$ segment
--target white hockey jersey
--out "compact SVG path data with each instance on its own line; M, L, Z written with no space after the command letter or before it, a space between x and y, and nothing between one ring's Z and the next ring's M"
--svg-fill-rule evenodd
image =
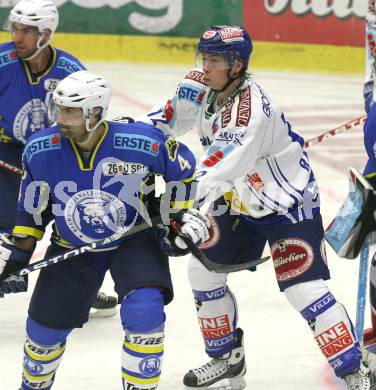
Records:
M164 105L157 106L149 113L137 119L150 123L171 135L179 136L196 127L205 151L197 170L197 177L201 199L216 191L215 198L228 191L230 185L241 202L241 211L265 223L294 223L311 217L319 208L319 199L317 186L309 162L303 138L294 131L282 112L278 109L250 75L246 78L221 107L215 107L216 93L206 85L202 70L198 68L190 71L178 87L175 96Z

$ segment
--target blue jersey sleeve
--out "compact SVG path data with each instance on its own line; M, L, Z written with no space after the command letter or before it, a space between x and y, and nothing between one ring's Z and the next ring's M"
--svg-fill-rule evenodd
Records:
M45 228L50 220L51 220L49 196L49 189L48 184L42 181L34 180L32 171L25 157L23 159L23 173L20 190L16 220L16 224L13 230L14 234L19 234L31 236L40 239L43 237Z

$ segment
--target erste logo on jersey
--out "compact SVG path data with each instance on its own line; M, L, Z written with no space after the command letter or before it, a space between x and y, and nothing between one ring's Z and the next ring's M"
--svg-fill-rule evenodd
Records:
M114 134L114 149L123 149L145 153L154 157L159 154L160 147L160 143L152 138L145 136L137 134L119 133Z
M29 162L35 154L46 151L56 150L61 148L60 135L58 134L55 134L47 136L38 138L39 139L34 140L25 148L24 155Z
M76 62L71 59L68 58L63 56L64 57L60 57L57 63L57 68L65 70L69 72L69 73L73 73L84 69Z
M141 163L121 161L117 160L118 161L112 161L103 163L102 167L103 175L106 176L126 175L135 174L144 174L148 172L148 167Z
M18 58L16 50L11 50L0 54L0 67L3 67L10 64L18 61Z
M205 93L202 89L191 86L193 85L181 84L178 91L178 95L179 99L183 99L194 103L195 105L200 106L202 103Z
M25 104L18 112L15 117L13 127L13 132L16 139L25 144L31 134L30 134L45 128L48 127L48 119L47 110L44 102L39 99L32 99Z
M88 189L76 193L68 200L64 212L65 222L73 234L83 242L90 243L94 240L102 239L111 236L124 226L126 219L126 206L116 196L107 192L100 190Z
M298 277L307 271L313 265L314 256L312 247L304 240L295 238L289 238L276 241L271 248L271 252L275 269L277 280L283 282Z

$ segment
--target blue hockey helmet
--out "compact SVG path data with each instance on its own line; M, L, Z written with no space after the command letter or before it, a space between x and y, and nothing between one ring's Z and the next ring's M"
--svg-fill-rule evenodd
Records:
M212 26L209 30L205 31L201 37L196 49L196 54L209 53L215 53L224 55L228 60L230 66L231 68L240 57L244 62L243 71L247 69L249 61L253 48L252 41L248 33L244 28L236 26Z

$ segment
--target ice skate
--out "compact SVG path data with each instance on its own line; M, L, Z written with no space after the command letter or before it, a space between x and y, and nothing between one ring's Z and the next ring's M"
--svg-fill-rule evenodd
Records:
M215 390L240 390L246 388L246 384L244 377L246 371L245 356L243 342L243 332L239 327L236 331L236 343L233 350L220 358L214 358L209 362L199 368L191 370L184 376L183 382L187 389L195 389L197 388Z
M343 378L347 385L347 389L350 390L371 390L370 371L362 362L360 368L356 371L343 377Z
M116 307L117 305L117 298L112 296L107 295L102 292L98 292L98 293L90 311L90 318L97 318L110 317L116 315L117 311Z

